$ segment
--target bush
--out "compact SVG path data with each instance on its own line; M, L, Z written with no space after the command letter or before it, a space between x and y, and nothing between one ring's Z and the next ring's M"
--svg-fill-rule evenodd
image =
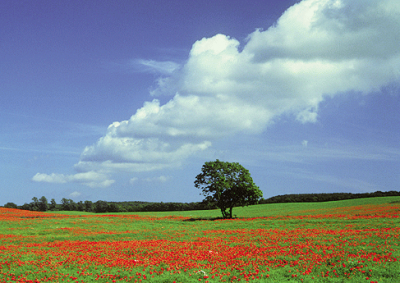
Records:
M4 207L5 208L18 208L18 207L15 203L9 202L5 204Z

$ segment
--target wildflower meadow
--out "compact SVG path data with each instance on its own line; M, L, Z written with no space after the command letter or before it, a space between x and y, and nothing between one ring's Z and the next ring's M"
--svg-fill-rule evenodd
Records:
M255 205L243 208L235 208L236 219L218 219L220 210L175 212L102 214L78 212L57 212L47 213L4 208L0 208L0 282L240 282L396 282L400 281L399 246L400 227L399 223L400 197L382 197L320 203L296 203Z

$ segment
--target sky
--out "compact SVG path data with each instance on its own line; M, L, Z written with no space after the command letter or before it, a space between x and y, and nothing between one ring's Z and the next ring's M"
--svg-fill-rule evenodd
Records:
M260 187L265 198L285 194L347 192L354 193L400 190L400 5L398 0L253 0L208 0L86 1L0 0L0 146L0 205L10 202L22 205L42 196L60 203L63 197L77 202L86 200L172 202L195 202L203 199L193 184L205 161L219 160L239 163L249 170L256 185Z

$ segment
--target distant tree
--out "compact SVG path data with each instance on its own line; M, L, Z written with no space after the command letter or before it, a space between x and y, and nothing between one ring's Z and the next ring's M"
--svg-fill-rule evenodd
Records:
M69 200L65 198L62 198L61 201L61 210L70 210L69 204Z
M100 200L98 201L94 204L94 211L98 213L105 212L109 211L108 210L108 203L105 201Z
M77 203L76 203L71 199L69 199L70 210L72 211L76 211L78 210L78 206Z
M39 199L38 204L38 210L41 211L47 211L48 209L48 202L46 197L44 196L43 196Z
M50 203L49 206L49 210L54 211L55 211L57 206L56 202L54 198L52 198Z
M117 204L116 203L117 208L117 212L128 212L128 210L126 206L125 205Z
M9 202L5 204L4 207L5 208L18 208L18 207L15 203L11 202Z
M82 201L78 201L80 202L76 203L76 209L79 211L84 211L84 203Z
M108 205L107 212L118 212L120 211L120 207L115 203L111 203L109 204Z
M93 205L92 201L85 201L84 204L84 208L85 206L84 210L87 212L92 212L93 210Z
M25 203L23 205L19 207L20 209L25 210L31 210L31 204Z
M238 163L223 162L218 160L207 162L203 165L201 173L196 176L195 187L201 189L204 196L206 196L205 201L208 203L214 204L221 209L222 216L225 218L232 218L232 211L234 206L245 206L253 204L257 204L258 200L263 196L262 191L255 185L251 176L248 170Z
M62 198L61 203L61 210L72 211L76 210L77 208L77 206L75 202L71 199Z
M28 210L37 211L39 210L39 201L37 197L33 197L32 200L32 202L30 204L30 209Z

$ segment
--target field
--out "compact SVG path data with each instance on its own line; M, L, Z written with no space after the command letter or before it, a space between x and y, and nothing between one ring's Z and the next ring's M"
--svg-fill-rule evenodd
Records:
M46 213L0 208L0 282L232 282L243 281L270 282L400 282L399 223L400 197L383 197L322 203L267 204L233 209L238 218L231 220L215 219L220 216L219 210L154 213L100 214L70 212Z

